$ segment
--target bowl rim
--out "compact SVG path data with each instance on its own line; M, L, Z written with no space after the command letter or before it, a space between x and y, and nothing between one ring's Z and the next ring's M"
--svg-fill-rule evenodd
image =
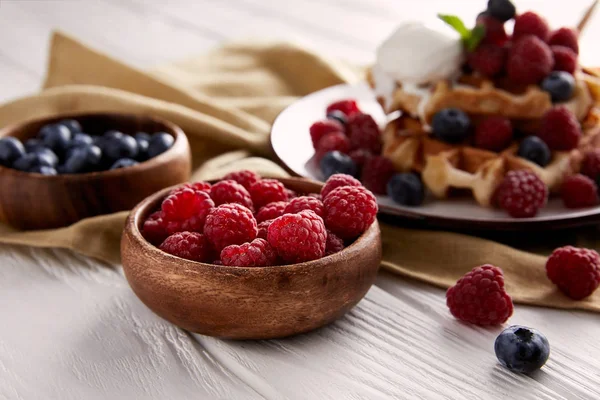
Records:
M142 215L149 215L152 211L150 206L155 206L160 199L164 199L169 192L180 185L176 185L163 189L149 196L136 205L131 211L128 216L124 230L131 235L132 239L139 243L153 258L158 257L166 257L175 260L180 260L182 264L191 264L200 266L203 268L213 269L225 273L265 273L281 271L283 269L287 271L292 271L309 268L310 269L321 267L328 264L334 260L354 251L356 247L361 246L367 241L380 234L379 226L377 218L374 221L365 232L364 232L349 245L339 252L328 255L318 259L299 263L259 267L242 267L218 265L200 262L186 259L164 252L158 247L147 241L143 236L139 228ZM292 177L286 178L272 178L280 181L285 184L286 181L311 183L322 187L324 183L304 178ZM211 180L210 182L214 182L218 180Z
M19 128L32 124L40 123L44 121L59 119L75 119L79 117L83 117L94 116L98 117L107 116L114 116L130 118L140 118L161 124L166 128L165 132L174 136L174 141L172 146L164 152L152 158L132 166L113 170L97 171L75 174L68 174L46 175L39 173L22 171L0 165L0 174L10 174L35 179L62 180L67 179L73 181L84 180L93 178L119 176L129 172L141 171L152 165L166 160L177 147L184 145L187 141L187 137L182 129L174 123L166 119L144 113L139 114L131 113L105 112L79 112L75 113L59 113L51 116L29 119L8 125L0 129L0 139L7 137L15 137L10 135L11 132Z

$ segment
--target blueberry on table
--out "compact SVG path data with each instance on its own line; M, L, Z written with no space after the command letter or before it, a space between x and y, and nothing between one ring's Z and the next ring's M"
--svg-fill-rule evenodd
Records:
M138 162L132 159L124 158L125 159L120 159L115 162L110 168L111 170L124 168L132 166L138 164Z
M53 167L54 165L51 158L46 156L42 154L34 153L27 153L18 159L13 163L12 167L18 170L28 172L35 168L42 166Z
M46 148L41 139L36 138L32 138L25 141L24 145L26 152L35 152L35 150L42 148Z
M515 17L516 11L514 4L509 0L489 0L487 12L493 17L503 22L505 22Z
M461 142L467 138L470 132L471 123L469 117L461 110L454 108L447 108L440 111L433 116L432 125L433 136L447 143L457 143Z
M11 137L7 137L0 139L0 165L6 166L10 167L16 160L22 157L26 153L25 148L21 142L17 138Z
M76 147L88 145L93 145L94 141L92 137L86 133L79 132L74 135L69 144L69 147Z
M550 94L553 102L560 102L568 100L572 97L575 90L575 79L570 73L563 71L554 71L542 81L541 88Z
M50 124L52 125L47 125L41 128L39 135L44 145L52 150L59 155L62 155L67 149L72 136L71 131L65 125L57 124Z
M86 146L74 147L69 152L65 162L60 171L62 173L72 174L88 172L98 169L102 156L102 151L98 146L92 145L88 145Z
M173 144L175 140L173 136L165 132L159 132L152 135L149 143L148 152L149 159L159 155L163 153L170 148Z
M38 173L44 175L57 175L57 171L56 169L52 167L44 166L40 165L32 168L27 172L36 173Z
M540 332L535 329L522 326L514 325L504 329L496 339L494 349L499 362L510 370L515 372L524 373L530 373L541 368L549 358L550 348L547 338Z
M399 204L409 206L417 206L422 204L424 200L424 186L420 178L415 173L398 173L391 178L387 185L387 192L393 201Z
M57 123L67 127L73 135L77 133L82 131L82 129L81 124L77 121L73 119L65 119L60 121Z
M332 175L339 173L355 176L358 174L358 169L354 161L347 155L338 151L333 151L325 154L322 158L319 164L322 173L325 179L327 179Z
M334 110L328 113L327 113L326 117L327 119L339 122L341 125L345 127L347 122L347 117L342 111L338 110Z
M517 155L530 161L544 168L550 161L551 157L551 152L546 143L536 136L527 136L521 143L518 149Z
M106 141L104 142L103 149L104 156L110 160L114 161L123 158L135 158L138 153L138 146L136 140L131 136L127 135L123 135L119 137L112 137L106 138Z

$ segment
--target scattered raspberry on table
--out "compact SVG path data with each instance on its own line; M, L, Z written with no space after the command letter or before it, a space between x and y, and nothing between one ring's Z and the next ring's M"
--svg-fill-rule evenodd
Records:
M566 295L575 300L581 300L591 295L598 287L600 283L600 256L596 251L588 249L567 246L556 249L547 260L546 267L547 277Z

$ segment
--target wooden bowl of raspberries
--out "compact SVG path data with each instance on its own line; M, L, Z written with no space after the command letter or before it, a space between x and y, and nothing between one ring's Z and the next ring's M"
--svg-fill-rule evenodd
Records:
M325 185L299 178L264 179L249 171L238 171L217 182L197 182L163 190L143 200L130 214L122 237L121 250L124 272L134 292L150 309L163 318L186 330L212 336L235 339L264 339L284 337L316 329L340 317L361 300L374 282L381 260L381 242L379 226L376 219L377 205L375 197L355 179L346 175L333 175Z
M30 121L6 127L0 131L0 220L20 229L44 229L66 226L88 217L130 209L143 199L156 191L187 181L191 173L191 156L187 138L181 129L168 121L148 116L108 113L62 115Z

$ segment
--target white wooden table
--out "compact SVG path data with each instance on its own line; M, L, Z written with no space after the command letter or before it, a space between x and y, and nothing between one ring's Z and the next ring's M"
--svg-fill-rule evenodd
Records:
M449 398L600 399L600 317L595 314L518 306L510 322L536 327L547 335L552 347L551 359L541 372L532 377L511 374L496 363L492 344L499 329L479 329L456 322L447 311L443 291L383 272L366 298L343 319L315 332L284 340L249 342L225 341L184 332L155 316L131 293L119 266L107 265L64 250L47 250L0 245L0 399L320 399ZM372 61L374 48L403 18L419 18L439 11L452 12L471 20L484 5L485 0L330 0L269 1L265 0L63 0L0 0L0 101L7 100L36 91L43 76L50 30L59 27L97 48L140 67L149 67L206 51L224 40L249 37L294 39L335 56L362 63ZM521 0L520 8L543 9L554 23L573 24L588 1L553 2ZM597 40L600 29L600 17L593 20L582 40L582 60L588 65L600 65Z

